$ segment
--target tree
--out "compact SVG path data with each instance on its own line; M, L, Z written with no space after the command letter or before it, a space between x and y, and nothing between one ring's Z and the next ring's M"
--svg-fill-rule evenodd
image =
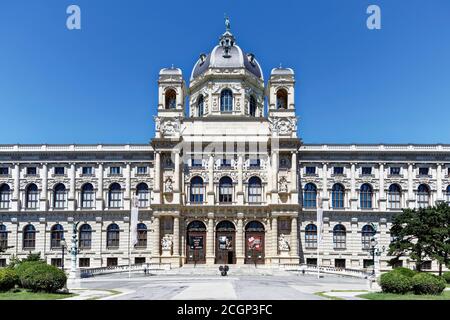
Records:
M389 255L395 255L395 258L391 259L390 263L394 264L401 256L408 255L416 261L416 270L421 271L423 261L430 258L437 260L440 265L440 275L442 271L442 263L450 267L450 229L449 225L450 217L450 208L448 204L444 203L440 203L435 206L426 208L412 209L404 209L402 213L394 217L391 231L391 235L393 240L389 248Z

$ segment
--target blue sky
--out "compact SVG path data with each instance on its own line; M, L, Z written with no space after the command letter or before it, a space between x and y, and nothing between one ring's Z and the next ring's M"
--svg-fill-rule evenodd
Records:
M299 134L306 143L450 143L450 0L281 0L273 1L249 0L205 1L89 0L0 0L0 143L146 143L152 138L154 130L153 118L157 103L157 79L159 70L172 64L182 69L187 83L194 64L200 53L211 51L224 30L223 13L230 15L232 30L239 44L245 51L254 53L261 64L267 81L270 70L280 64L296 71L296 105L300 119ZM71 4L80 5L82 12L82 31L66 30L66 8ZM382 12L382 29L374 31L366 29L366 8L371 4L380 5Z

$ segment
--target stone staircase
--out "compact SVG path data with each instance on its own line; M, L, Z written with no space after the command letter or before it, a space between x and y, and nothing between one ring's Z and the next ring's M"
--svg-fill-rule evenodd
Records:
M228 265L229 269L228 276L241 276L245 275L247 276L251 275L266 276L275 276L273 275L281 276L285 275L286 276L292 275L292 273L281 269L277 266L257 265L255 268L255 265ZM205 265L199 264L194 266L193 264L187 264L179 268L174 268L170 270L163 270L155 272L153 274L176 275L184 275L207 276L220 276L221 274L219 270L220 264L210 265Z

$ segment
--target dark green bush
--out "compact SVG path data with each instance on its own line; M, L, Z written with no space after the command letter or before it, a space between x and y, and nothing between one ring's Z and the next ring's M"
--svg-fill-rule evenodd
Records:
M450 271L445 272L443 274L443 278L445 279L448 284L450 284Z
M44 262L40 261L23 261L21 262L15 266L15 270L19 279L20 279L23 273L29 268L33 268L38 265L42 264L46 264Z
M18 282L18 277L14 269L8 268L3 268L5 269L0 269L0 291L8 291L14 288L15 286Z
M381 275L380 280L380 285L383 292L387 293L391 293L404 294L412 290L412 280L411 278L400 273L400 272L391 271Z
M63 288L65 284L67 279L66 275L63 271L56 267L43 263L35 263L34 266L25 268L19 276L21 286L32 291L37 292L37 291L54 292L58 290Z
M437 295L442 293L446 286L446 282L443 277L440 277L432 274L426 273L420 273L415 275L412 279L412 286L414 293L419 295L428 294Z
M417 272L408 268L403 267L399 267L392 270L393 272L401 274L410 278L411 278L418 273Z

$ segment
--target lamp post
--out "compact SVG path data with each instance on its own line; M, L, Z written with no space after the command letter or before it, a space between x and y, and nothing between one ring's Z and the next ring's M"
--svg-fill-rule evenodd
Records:
M375 259L376 247L378 243L375 237L372 237L370 241L371 247L372 260L373 264L373 268L372 275L375 276Z
M62 260L61 267L64 272L64 261L65 249L67 245L65 238L62 238L60 242L60 243L62 250Z

